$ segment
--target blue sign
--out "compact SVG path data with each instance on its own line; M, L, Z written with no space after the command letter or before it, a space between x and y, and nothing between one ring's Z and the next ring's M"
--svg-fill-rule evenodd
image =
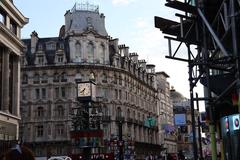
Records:
M178 126L182 125L186 125L186 115L184 114L175 114L174 118L175 120L175 125L180 125Z

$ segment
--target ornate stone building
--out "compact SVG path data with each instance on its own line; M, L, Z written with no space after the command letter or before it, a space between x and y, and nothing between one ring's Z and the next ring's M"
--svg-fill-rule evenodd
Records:
M20 78L20 56L22 52L24 45L20 38L21 34L20 31L23 26L28 23L28 19L24 17L20 11L16 8L11 0L4 0L0 2L0 156L9 146L10 142L14 140L18 140L18 136L20 115L19 111L20 105L19 106L20 98L19 100Z
M65 24L61 28L58 37L40 38L36 31L32 32L30 39L24 39L26 46L24 54L22 57L21 90L22 136L24 142L32 147L36 156L65 155L70 153L71 149L71 145L70 132L72 128L72 118L71 116L72 108L77 107L76 92L76 78L86 82L93 75L96 85L97 103L101 108L101 126L104 131L104 139L106 151L109 146L111 141L118 138L118 122L120 118L122 122L122 126L123 140L132 142L135 147L134 151L137 156L142 158L148 154L159 154L162 149L158 131L160 128L160 123L152 123L148 126L148 120L156 120L158 116L157 107L159 99L156 79L155 66L146 63L145 60L138 60L138 53L129 53L129 47L118 44L118 39L114 39L109 36L105 28L104 15L99 13L98 6L89 5L89 4L82 5L75 4L75 6L65 14Z

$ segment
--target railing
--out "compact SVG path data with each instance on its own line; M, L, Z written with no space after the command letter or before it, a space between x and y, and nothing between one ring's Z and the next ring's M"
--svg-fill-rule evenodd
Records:
M82 3L75 3L75 4L71 11L73 12L74 11L88 11L97 12L98 14L99 10L99 6L97 5L90 4L87 2L86 4Z

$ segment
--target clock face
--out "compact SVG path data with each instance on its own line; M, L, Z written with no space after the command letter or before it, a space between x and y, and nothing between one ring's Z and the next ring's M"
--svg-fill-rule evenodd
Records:
M90 83L79 83L78 86L78 97L82 97L91 96L91 87Z

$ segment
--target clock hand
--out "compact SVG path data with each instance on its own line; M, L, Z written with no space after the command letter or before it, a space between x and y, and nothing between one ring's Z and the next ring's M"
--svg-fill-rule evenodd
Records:
M82 93L85 91L85 87L82 91L79 92Z

